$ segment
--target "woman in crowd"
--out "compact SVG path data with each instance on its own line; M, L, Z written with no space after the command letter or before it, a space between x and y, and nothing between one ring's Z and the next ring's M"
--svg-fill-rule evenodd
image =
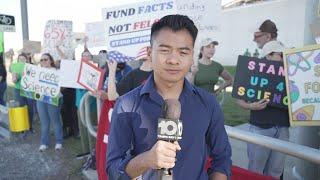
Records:
M215 53L215 48L218 44L218 42L216 41L211 40L210 38L203 39L200 45L200 49L198 65L193 65L191 68L191 74L187 77L189 77L190 82L194 83L194 85L204 89L208 91L209 92L217 94L219 93L225 88L231 85L233 80L233 79L229 72L219 63L213 60L212 59ZM225 80L223 84L219 86L219 88L215 90L215 86L218 81L219 77L221 77Z
M41 152L47 149L49 145L50 123L51 122L53 122L54 126L55 135L56 141L55 149L57 150L61 150L62 148L63 135L62 130L62 126L60 114L60 110L61 106L57 106L40 101L37 101L37 107L40 119L41 127L41 144L39 148L40 153ZM45 53L41 56L40 63L41 67L51 69L56 69L54 61L52 57L49 53ZM61 105L61 103L62 97L59 101ZM61 93L60 96L61 97Z
M4 98L5 91L7 87L6 82L7 73L4 64L3 54L1 52L0 55L0 105L1 105L5 106L6 104Z
M18 55L17 63L15 63L11 64L10 69L10 70L12 73L12 80L14 84L14 92L15 100L19 102L19 106L21 107L23 106L27 106L28 110L29 121L30 127L30 132L33 132L33 124L34 110L33 105L35 102L34 100L20 95L20 84L23 71L21 63L27 63L31 64L30 58L29 58L27 54L23 53L22 53Z

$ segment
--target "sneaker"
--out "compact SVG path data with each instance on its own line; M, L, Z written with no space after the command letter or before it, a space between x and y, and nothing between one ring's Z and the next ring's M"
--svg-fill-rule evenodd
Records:
M41 152L46 151L44 150L48 149L48 146L44 145L40 145L39 150Z
M55 150L61 150L62 148L62 144L56 144L55 146Z

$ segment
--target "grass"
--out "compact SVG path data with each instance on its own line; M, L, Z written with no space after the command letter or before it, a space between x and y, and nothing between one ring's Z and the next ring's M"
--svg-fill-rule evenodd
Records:
M225 98L224 103L222 106L222 110L224 114L225 121L225 125L234 126L240 125L244 123L247 123L249 118L249 111L243 109L237 105L234 98L232 98L231 93L232 92L227 92Z

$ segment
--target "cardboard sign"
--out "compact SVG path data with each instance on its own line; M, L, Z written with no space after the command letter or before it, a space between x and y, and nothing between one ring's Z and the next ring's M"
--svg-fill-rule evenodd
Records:
M290 124L294 126L320 126L320 45L313 45L311 46L307 46L303 48L298 48L286 50L284 53L284 58L286 73L286 77L287 93L291 95L288 97L289 103L288 105L289 109Z
M107 45L106 36L106 26L105 22L101 21L103 22L99 22L87 23L86 25L86 29L85 31L88 38L87 46L90 48L90 47L94 47L105 46Z
M87 90L92 91L100 90L102 85L103 80L105 71L100 69L87 60L82 60L81 62L80 71L79 73L77 82L82 86L87 89Z
M232 96L235 98L242 99L246 101L253 102L258 101L262 99L269 99L269 105L279 107L286 108L288 104L288 98L286 94L285 78L284 77L285 74L283 64L282 62L273 61L251 57L243 56L239 56L236 71L233 87Z
M106 8L102 10L102 15L103 19L106 23L106 35L108 51L116 50L121 53L127 56L132 57L136 57L140 49L146 46L150 45L150 39L151 27L153 23L157 21L164 16L170 14L177 14L175 6L174 0L159 0L155 1L149 1L132 4L110 8Z
M39 41L34 41L24 40L23 43L23 47L22 52L29 53L40 53L41 51L41 42Z
M2 14L0 14L0 31L3 32L15 32L15 20L14 16Z
M60 87L66 87L71 88L84 89L84 87L78 84L77 81L80 70L81 61L75 60L68 60L63 59L61 62L59 72L60 70Z
M72 41L73 41L72 22L70 21L50 20L46 23L44 33L43 46L42 53L49 53L53 56L54 60L60 60L61 58L58 53L56 47L56 45L60 45L58 46L68 59L73 59L74 49Z
M200 34L207 33L205 34L210 33L217 32L220 28L221 4L221 0L175 0L176 2L177 10L178 14L181 14L186 15L191 18L194 22L198 29Z
M20 94L23 96L33 99L45 102L45 103L52 104L57 106L59 104L60 90L59 81L60 83L60 78L59 71L58 71L54 69L44 68L30 64L25 64L23 75L21 81L21 90Z

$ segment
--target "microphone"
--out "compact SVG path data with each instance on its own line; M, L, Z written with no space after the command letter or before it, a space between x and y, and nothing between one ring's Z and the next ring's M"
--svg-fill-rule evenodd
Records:
M172 142L183 139L182 138L182 131L183 129L182 122L179 120L181 112L181 106L180 102L176 99L166 99L162 108L163 112L163 117L165 118L159 118L158 121L158 125L157 136L158 140L162 140L170 142ZM163 169L163 174L166 176L171 176L172 174L171 169Z

